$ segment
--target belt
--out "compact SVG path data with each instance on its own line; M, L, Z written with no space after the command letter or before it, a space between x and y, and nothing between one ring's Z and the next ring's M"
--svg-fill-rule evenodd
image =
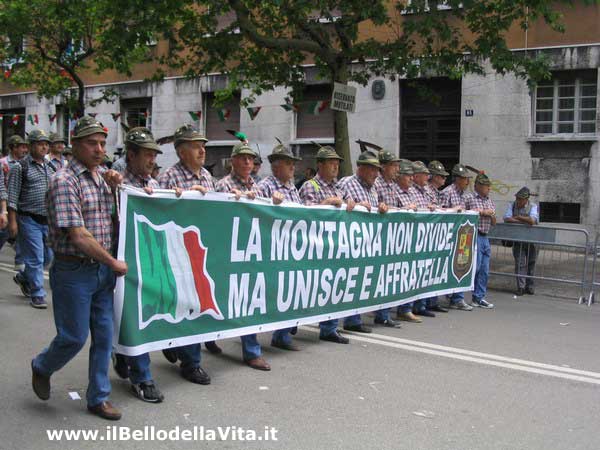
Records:
M86 257L82 257L73 255L55 254L54 257L56 260L68 262L76 262L88 264L97 264L100 263L96 260L92 258Z
M32 213L25 211L19 211L18 213L19 215L31 217L32 219L38 223L43 225L47 225L47 216L40 215Z
M486 237L488 233L479 232L479 236Z

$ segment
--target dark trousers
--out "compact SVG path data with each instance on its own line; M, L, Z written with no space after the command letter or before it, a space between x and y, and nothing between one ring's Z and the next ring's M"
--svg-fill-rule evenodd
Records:
M527 278L518 275L524 275L533 276L535 271L535 267L537 255L537 249L535 245L525 243L515 242L512 248L513 255L515 260L515 274L517 274L517 287L520 289L533 288L534 284L534 278Z

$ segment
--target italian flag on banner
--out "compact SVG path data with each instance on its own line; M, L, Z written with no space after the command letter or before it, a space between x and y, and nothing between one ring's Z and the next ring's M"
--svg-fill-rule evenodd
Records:
M48 115L49 121L51 124L55 121L56 117L56 114L50 114Z
M247 110L250 116L251 120L254 120L257 116L262 107L258 106L259 107L248 107Z
M217 111L218 116L220 121L223 122L229 119L231 114L231 110L229 109L221 109Z
M197 121L198 121L201 119L202 111L190 111L188 112L192 119L192 120Z
M18 125L19 120L20 116L17 114L12 116L12 122L14 126Z
M308 111L309 113L314 115L318 115L324 111L329 105L330 101L328 100L324 100L322 101L310 102L308 105Z
M185 319L191 320L204 315L208 315L217 320L225 320L215 300L215 283L206 270L207 249L202 243L199 229L194 226L184 228L171 221L160 225L154 224L143 215L134 214L137 264L139 284L138 297L140 315L139 326L141 330L156 320L164 320L170 323L179 323Z

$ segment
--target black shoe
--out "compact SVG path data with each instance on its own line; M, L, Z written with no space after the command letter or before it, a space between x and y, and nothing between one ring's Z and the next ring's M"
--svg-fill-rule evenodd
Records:
M151 403L159 403L164 400L164 396L152 381L148 382L143 382L136 385L132 384L131 386L131 390L134 395L143 401Z
M375 319L374 322L375 324L385 326L383 327L396 328L400 328L401 326L399 323L391 319L387 319L383 320L379 319Z
M270 346L285 350L292 351L300 351L299 347L292 343L288 343L277 341L273 341Z
M40 373L35 370L33 364L33 359L31 363L32 373L32 387L35 394L42 400L48 400L50 397L50 392L51 388L50 383L50 378Z
M217 345L215 341L208 341L204 343L206 348L209 352L210 353L215 355L222 354L222 349Z
M344 325L344 330L357 332L362 333L371 333L372 329L363 325L364 324L359 324L357 325Z
M193 383L204 385L210 385L211 381L210 377L200 366L185 370L182 368L181 373L182 377L189 381Z
M436 305L434 306L428 307L427 310L431 311L444 313L448 313L449 310L448 309L438 305Z
M535 295L535 293L534 289L530 287L526 287L525 289L525 293L529 295Z
M31 297L31 290L28 281L20 274L22 273L16 273L13 278L13 280L19 287L22 293L25 297Z
M525 295L525 290L521 288L518 288L516 292L517 297L518 296L522 296Z
M292 335L296 335L298 331L298 327L294 327L290 329L290 334Z
M127 363L126 356L112 352L111 357L114 369L118 376L123 379L127 379L129 376L129 367Z
M178 361L177 351L174 349L163 349L162 352L165 358L170 362L174 364Z
M424 310L415 311L414 314L416 315L428 317L435 317L435 314L432 312L426 309L422 309Z
M332 333L328 335L324 336L320 336L320 340L332 342L340 344L349 344L350 340L347 338L343 336L342 336L337 330Z

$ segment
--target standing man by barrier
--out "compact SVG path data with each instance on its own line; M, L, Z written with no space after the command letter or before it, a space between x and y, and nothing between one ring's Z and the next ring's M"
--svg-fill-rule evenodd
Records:
M163 173L158 179L161 189L173 189L180 195L183 190L194 190L203 193L214 191L215 185L211 174L203 167L206 157L205 143L209 141L191 125L185 123L174 132L174 145L179 161ZM192 344L162 351L168 362L175 363L180 360L181 376L192 383L207 385L211 382L210 377L200 365L201 359L201 351L200 344Z
M249 198L254 198L255 182L251 174L255 159L257 155L247 143L242 142L235 145L232 150L231 157L231 162L232 166L231 173L216 183L216 190L219 192L232 192L238 195L245 195ZM252 334L241 336L242 348L242 355L245 362L248 366L254 369L266 371L271 370L271 367L263 357L261 347L258 341L256 332Z
M521 296L525 294L534 295L534 282L533 278L527 278L522 275L526 275L530 277L534 275L537 255L537 247L533 244L515 241L512 248L513 256L515 260L515 272L517 275L517 295ZM539 218L538 205L529 201L531 193L527 187L523 187L515 195L515 201L509 204L503 218L505 223L523 224L531 226L539 224Z
M494 202L489 197L489 193L491 185L490 179L484 173L479 173L476 178L474 186L475 192L468 194L465 198L465 208L479 213L479 221L477 237L477 264L475 273L474 288L472 295L472 301L473 305L487 309L491 309L495 306L486 300L487 286L491 253L491 248L489 240L487 236L491 229L496 223L496 210Z
M44 267L48 265L52 258L52 252L47 245L48 231L46 194L48 190L50 178L54 172L45 159L48 152L50 140L48 135L43 130L32 130L29 135L30 147L30 154L11 167L9 175L8 200L8 228L10 237L18 239L23 258L24 270L16 275L14 280L20 285L22 292L26 291L27 286L30 291L30 305L37 309L44 309L48 307L45 299L46 293L44 287Z
M160 186L150 175L154 167L157 154L163 154L148 128L138 127L129 130L125 138L125 144L127 148L127 164L123 179L123 184L145 190L149 195ZM150 403L161 403L165 398L153 380L150 368L150 357L148 352L135 356L129 356L115 354L114 369L121 378L129 378L131 385L130 390L137 398Z
M90 330L92 335L89 356L87 407L90 412L108 420L119 420L122 414L108 400L111 389L109 369L113 332L113 294L116 276L126 275L127 264L112 257L114 237L113 221L114 199L110 188L100 174L98 169L104 159L107 130L102 124L91 117L83 116L74 127L73 144L74 158L67 168L51 178L48 195L49 239L55 254L55 261L50 270L50 283L52 288L54 316L57 334L48 347L32 361L32 387L37 396L44 401L50 398L50 377L68 363L84 347Z
M299 191L299 194L304 204L309 206L316 205L331 205L339 207L346 201L348 212L354 208L354 202L337 186L337 179L340 162L344 160L338 155L332 147L328 146L321 147L316 155L317 165L317 174L310 180L306 181ZM339 319L331 319L320 323L320 339L326 341L342 344L349 344L349 339L341 335L338 330Z
M466 209L465 202L466 190L469 184L471 176L469 170L463 165L459 163L454 166L452 170L452 175L455 177L453 183L442 191L442 206L445 208L450 208L459 211ZM464 301L464 292L461 292L450 295L450 308L465 311L470 311L474 308Z
M357 160L357 168L355 174L344 178L340 183L340 187L345 193L345 195L352 199L355 203L368 209L369 211L377 208L379 213L386 213L389 207L384 203L379 202L377 193L374 185L379 173L381 166L377 155L370 151L365 151L360 154ZM362 324L361 316L358 314L352 316L346 317L344 321L344 330L366 333L371 333L372 329Z
M286 147L282 144L278 144L268 156L268 159L271 165L272 175L265 178L257 185L257 193L263 197L272 198L274 204L279 204L285 201L301 204L302 203L297 189L294 184L294 172L296 162L302 160L297 157ZM273 331L271 345L274 347L291 351L298 351L301 349L292 342L291 333L295 334L296 328L287 328Z
M399 190L397 182L396 182L400 168L400 158L387 150L381 150L378 155L381 168L380 174L376 180L374 186L378 196L379 203L384 203L389 206L401 206L399 203ZM376 310L374 323L382 326L393 328L400 328L400 324L392 319L390 315L391 308Z

